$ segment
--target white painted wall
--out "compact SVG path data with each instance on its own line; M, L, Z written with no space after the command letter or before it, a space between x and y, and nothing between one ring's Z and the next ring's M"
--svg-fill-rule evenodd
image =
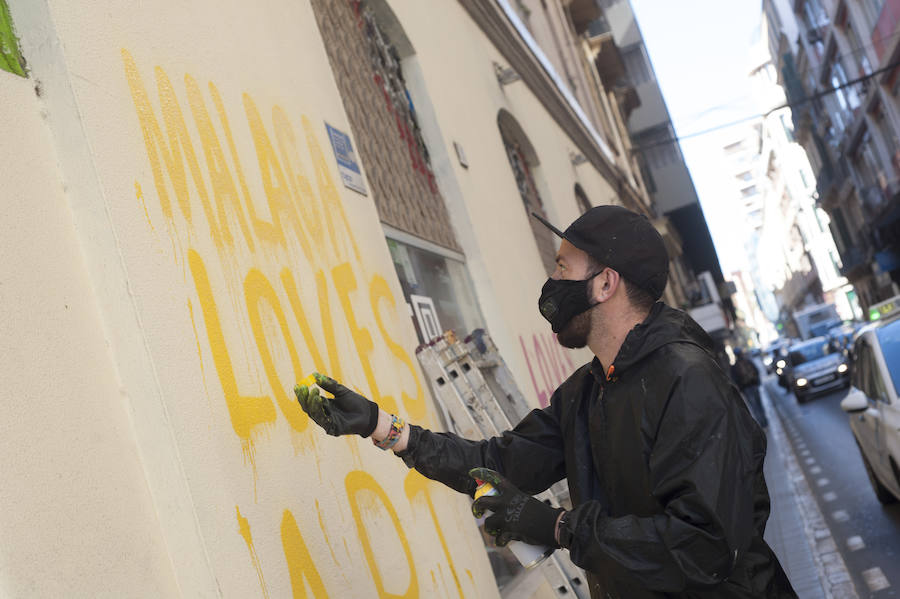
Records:
M13 0L10 6L32 74L27 80L0 72L0 155L4 168L3 274L0 278L0 367L5 385L0 530L0 594L14 596L301 597L306 584L315 596L497 597L497 590L466 498L408 472L402 462L358 439L332 439L310 424L289 393L294 381L316 368L329 371L381 403L426 427L437 421L413 352L416 342L372 200L342 187L323 123L350 131L309 4L278 0L251 9L238 0L136 4L119 0L59 2ZM413 44L433 110L429 143L439 139L435 167L468 261L488 326L530 401L537 405L588 353L562 354L535 308L544 274L495 121L500 108L514 114L539 154L549 216L563 228L579 214L573 190L578 181L593 203L610 203L615 192L590 165L571 166L572 143L522 82L500 89L490 63L504 61L458 3L430 4L397 0L392 6ZM454 160L453 140L463 145L471 165L465 170Z
M0 240L0 380L4 381L0 425L4 459L0 463L0 504L4 505L0 521L0 594L11 597L137 596L157 597L178 595L178 588L135 441L132 418L106 332L58 167L50 133L34 90L34 82L0 71L0 129L11 143L0 143L0 161L3 165L2 214Z

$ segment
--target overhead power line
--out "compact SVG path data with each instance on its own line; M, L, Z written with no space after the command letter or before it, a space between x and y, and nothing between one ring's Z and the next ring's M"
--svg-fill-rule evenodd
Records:
M875 47L876 43L881 42L886 42L900 36L900 29L890 34L877 38L873 38L869 43L861 44L853 49L843 54L837 54L830 59L835 62L842 61L846 58L853 58L855 61L859 55L864 54L865 49ZM684 119L691 120L696 120L711 112L720 110L733 109L736 103L743 99L743 95L717 105L708 107L697 113L687 115Z
M796 108L845 88L853 86L871 79L900 66L900 59L876 70L869 74L846 82L838 86L819 91L794 102L787 102L772 108L765 112L748 116L729 122L721 124L702 130L644 145L631 147L632 152L644 151L651 148L665 145L711 133L753 120L764 119L774 112L786 108Z

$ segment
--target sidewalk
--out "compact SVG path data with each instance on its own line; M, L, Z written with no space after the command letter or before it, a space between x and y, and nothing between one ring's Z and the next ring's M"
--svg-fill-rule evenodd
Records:
M764 537L778 557L800 599L857 599L857 595L846 567L797 461L793 448L785 433L780 415L771 402L766 386L762 384L761 393L769 423L767 431L768 449L764 469L771 500L771 511Z

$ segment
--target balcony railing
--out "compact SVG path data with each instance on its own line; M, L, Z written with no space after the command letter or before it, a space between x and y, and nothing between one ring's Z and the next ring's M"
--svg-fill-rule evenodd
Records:
M568 3L568 9L576 34L580 35L586 31L594 20L601 16L601 11L599 6L595 0L571 0Z
M870 184L864 186L859 189L859 193L864 205L874 214L879 212L884 204L886 195L879 184Z

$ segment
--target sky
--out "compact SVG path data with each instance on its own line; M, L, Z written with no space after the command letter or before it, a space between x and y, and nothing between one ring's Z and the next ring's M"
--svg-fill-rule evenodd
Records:
M752 99L748 76L751 65L751 50L760 39L762 9L760 0L631 0L656 76L661 88L678 137L682 137L759 113ZM741 235L736 235L737 193L722 157L722 149L734 136L735 129L731 128L682 140L681 147L711 232L726 280L731 272L742 268L744 262Z

